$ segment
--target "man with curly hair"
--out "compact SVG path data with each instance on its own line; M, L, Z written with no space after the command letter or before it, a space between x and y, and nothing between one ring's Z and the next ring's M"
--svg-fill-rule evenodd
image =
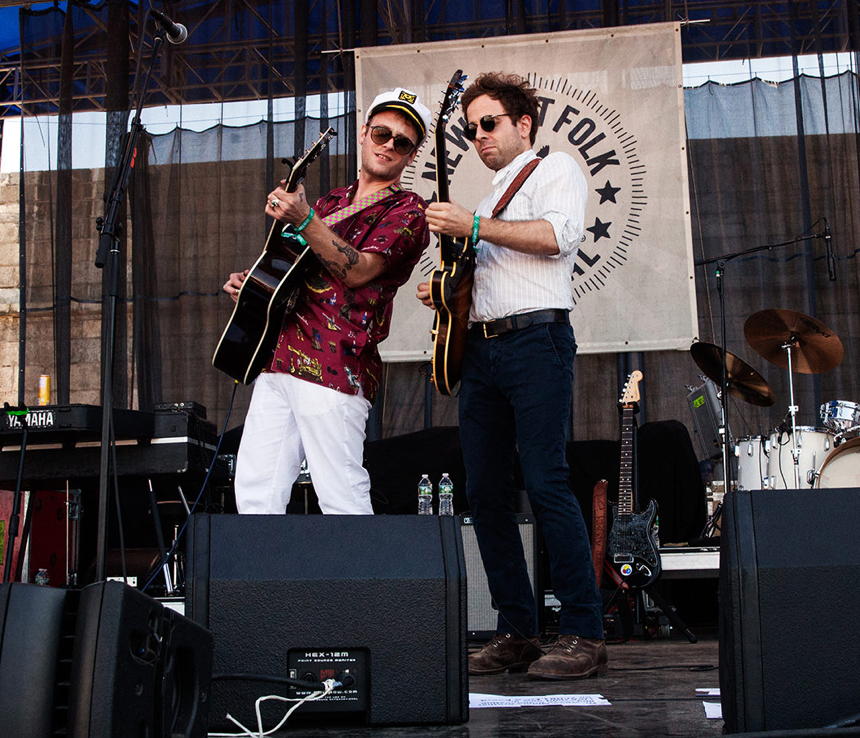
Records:
M567 482L566 435L570 414L576 345L568 314L572 310L571 277L579 243L583 235L587 187L585 178L572 156L558 151L540 160L532 149L540 120L537 93L519 75L483 74L463 93L462 105L467 121L466 133L484 164L495 173L492 190L473 213L453 201L429 204L426 217L431 231L459 238L472 238L476 254L472 300L459 399L459 426L467 475L466 490L481 555L498 615L496 635L484 648L469 657L469 674L481 675L528 669L529 677L545 679L574 679L607 672L600 597L596 584L587 533L580 507ZM518 450L529 500L548 549L554 593L561 603L559 640L544 654L538 640L537 605L532 590L516 518L513 460ZM432 307L428 283L420 284L417 297ZM515 192L501 212L493 212L498 203Z

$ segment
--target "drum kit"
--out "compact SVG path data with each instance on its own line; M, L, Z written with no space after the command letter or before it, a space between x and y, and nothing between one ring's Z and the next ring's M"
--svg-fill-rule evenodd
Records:
M737 489L780 489L860 487L860 403L838 400L825 403L819 409L821 427L796 425L798 408L795 403L793 373L815 374L830 371L842 361L844 350L838 335L816 319L793 310L771 309L755 313L746 320L744 331L747 341L756 352L769 362L788 371L790 401L786 422L764 435L737 438L734 452L737 462ZM775 404L774 392L763 377L739 357L725 352L727 394L757 406L768 407ZM702 371L717 384L722 383L723 353L720 347L706 343L696 343L690 348L693 359Z

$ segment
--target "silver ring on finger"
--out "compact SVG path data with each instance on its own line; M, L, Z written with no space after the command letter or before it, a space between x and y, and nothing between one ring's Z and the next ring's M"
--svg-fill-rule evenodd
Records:
M272 209L276 209L279 205L280 204L278 199L277 198L273 198L270 202L270 207L271 205Z

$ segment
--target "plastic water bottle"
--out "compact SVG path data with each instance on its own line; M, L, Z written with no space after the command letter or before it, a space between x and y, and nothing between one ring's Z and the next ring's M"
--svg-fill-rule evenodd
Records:
M431 515L433 512L433 486L428 474L424 474L421 479L418 485L418 515Z
M449 516L453 515L453 485L452 481L447 473L444 473L438 485L439 497L439 515Z
M35 576L34 581L36 585L45 586L49 586L49 576L46 568L40 568Z

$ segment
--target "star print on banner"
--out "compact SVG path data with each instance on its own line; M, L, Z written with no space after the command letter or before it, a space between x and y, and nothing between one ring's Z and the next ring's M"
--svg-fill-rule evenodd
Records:
M605 202L610 202L617 205L615 195L620 191L621 187L612 187L610 181L607 179L606 185L602 188L594 190L600 195L600 202L597 204L602 204Z
M602 238L611 238L608 229L612 222L602 222L599 218L595 217L595 222L593 226L586 228L586 230L594 234L594 242L596 242Z

